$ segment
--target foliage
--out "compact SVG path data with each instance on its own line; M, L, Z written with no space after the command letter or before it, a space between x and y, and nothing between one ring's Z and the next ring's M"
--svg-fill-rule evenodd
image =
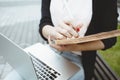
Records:
M101 54L110 67L111 67L118 76L120 76L120 37L117 37L117 43L111 48L105 51L99 51L100 54L101 52ZM118 27L120 30L120 25Z

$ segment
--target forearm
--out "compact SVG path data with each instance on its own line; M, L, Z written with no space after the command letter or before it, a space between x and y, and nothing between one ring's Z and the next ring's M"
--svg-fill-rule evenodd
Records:
M69 45L65 46L63 52L64 50L71 51L86 51L99 50L104 49L105 46L104 46L103 42L99 40L99 41L88 42L88 43L77 44L70 46Z
M104 49L104 43L103 45L102 41L98 40L100 41L96 41L85 43L81 44L80 46L80 50L83 51L96 50Z
M51 19L50 10L49 11L50 5L50 1L52 0L42 0L41 13L41 17L39 27L39 32L42 38L47 41L47 37L43 35L43 28L47 25L51 25L52 27L53 24Z

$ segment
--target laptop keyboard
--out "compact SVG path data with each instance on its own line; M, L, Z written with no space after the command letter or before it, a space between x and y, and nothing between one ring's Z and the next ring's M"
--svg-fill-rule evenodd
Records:
M46 64L42 62L38 59L32 55L30 54L32 59L35 70L38 78L38 80L56 80L59 75L60 77L60 73L56 71L50 67Z

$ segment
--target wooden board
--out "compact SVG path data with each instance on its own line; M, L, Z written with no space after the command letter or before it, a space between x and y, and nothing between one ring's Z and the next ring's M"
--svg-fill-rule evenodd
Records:
M60 45L72 44L83 43L87 42L92 41L100 40L110 38L120 36L120 29L111 31L105 32L103 32L91 35L86 36L79 38L74 38L66 39L58 40L54 40L54 43Z

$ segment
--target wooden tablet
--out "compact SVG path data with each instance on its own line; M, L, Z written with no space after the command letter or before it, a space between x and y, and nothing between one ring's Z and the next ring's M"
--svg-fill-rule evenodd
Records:
M120 29L116 30L114 30L106 32L103 32L99 33L86 36L78 38L72 38L59 40L55 40L54 43L60 45L72 44L83 43L87 42L92 41L100 40L110 38L120 36Z

